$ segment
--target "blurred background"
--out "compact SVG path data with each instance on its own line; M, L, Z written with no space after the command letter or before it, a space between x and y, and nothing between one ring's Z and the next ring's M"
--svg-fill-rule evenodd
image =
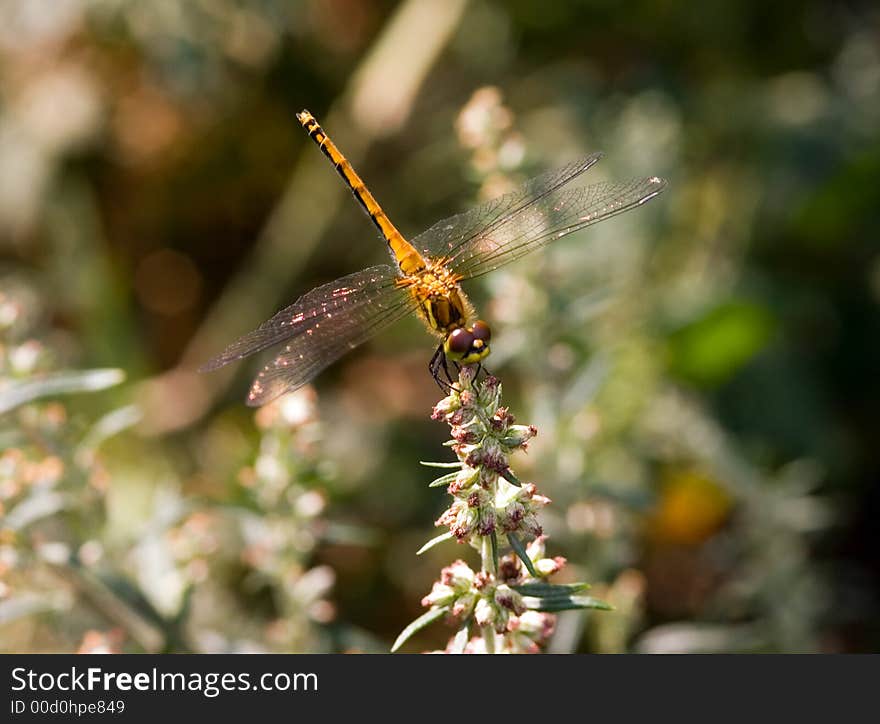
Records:
M542 515L550 553L570 560L558 580L588 580L617 610L560 615L550 652L865 652L880 646L880 457L880 10L872 2L553 2L327 0L3 0L0 4L0 648L4 651L387 651L445 564L473 553L448 542L415 557L448 501L419 460L449 460L446 426L429 418L440 393L425 370L435 343L412 318L329 367L313 385L255 412L242 399L264 356L202 376L194 370L229 342L314 286L387 259L373 228L294 118L303 107L312 110L407 236L589 150L607 153L586 181L658 174L669 179L668 191L643 208L579 233L466 287L495 334L490 362L514 415L540 432L514 470L554 500ZM409 651L442 648L453 630L437 624L410 641Z

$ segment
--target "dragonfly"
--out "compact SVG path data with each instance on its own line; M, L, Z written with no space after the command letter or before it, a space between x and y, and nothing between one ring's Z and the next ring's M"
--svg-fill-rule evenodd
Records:
M240 338L199 369L205 373L270 348L284 345L253 381L245 402L255 408L311 382L325 367L407 315L416 314L439 343L428 365L431 375L443 388L452 382L447 362L458 366L480 364L490 354L491 326L478 318L460 283L482 276L560 238L646 203L666 189L666 180L654 176L575 187L569 185L600 160L602 152L592 153L523 183L519 188L477 207L440 221L409 241L395 227L351 165L307 109L296 115L299 123L331 163L378 230L391 255L393 263L370 267L313 289ZM440 378L444 369L448 383Z

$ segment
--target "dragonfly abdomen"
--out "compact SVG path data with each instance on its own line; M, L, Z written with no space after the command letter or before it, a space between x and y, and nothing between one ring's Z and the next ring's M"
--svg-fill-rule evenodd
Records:
M404 274L411 274L425 268L425 261L415 248L408 242L392 223L347 159L338 149L309 111L305 110L297 114L297 118L310 137L331 162L345 183L379 230L389 247L399 267Z

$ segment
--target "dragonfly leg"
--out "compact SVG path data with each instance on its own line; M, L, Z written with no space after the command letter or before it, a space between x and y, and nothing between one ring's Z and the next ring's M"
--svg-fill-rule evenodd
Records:
M462 366L457 362L453 360L453 365L455 369L456 373L456 377L460 377L461 369L462 371ZM448 365L444 364L446 371L447 376L451 382L455 382L454 381L449 372Z
M443 346L444 345L440 344L429 362L429 370L433 379L444 392L448 392L452 386ZM442 368L447 380L443 380L440 374Z
M484 378L492 375L488 370L483 364L482 362L476 362L476 370L473 377L476 381L481 373L483 372Z
M446 357L445 352L441 352L442 365L446 378L449 384L450 390L455 381L451 374L448 366L448 362ZM460 372L460 367L457 362L453 362L457 372Z

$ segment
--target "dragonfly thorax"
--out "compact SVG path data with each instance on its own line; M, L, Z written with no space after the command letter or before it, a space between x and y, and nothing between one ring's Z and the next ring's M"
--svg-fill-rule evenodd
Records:
M445 338L451 331L465 326L474 315L472 306L458 283L459 278L440 264L428 264L424 268L402 280L402 285L406 287L417 303L420 314L427 327L434 333Z
M422 318L429 330L443 338L442 349L446 359L462 364L474 364L484 359L490 353L489 342L491 334L488 324L480 320L471 323L475 315L473 308L459 284L459 277L449 271L442 261L427 264L420 270L404 278L401 282L415 298Z

